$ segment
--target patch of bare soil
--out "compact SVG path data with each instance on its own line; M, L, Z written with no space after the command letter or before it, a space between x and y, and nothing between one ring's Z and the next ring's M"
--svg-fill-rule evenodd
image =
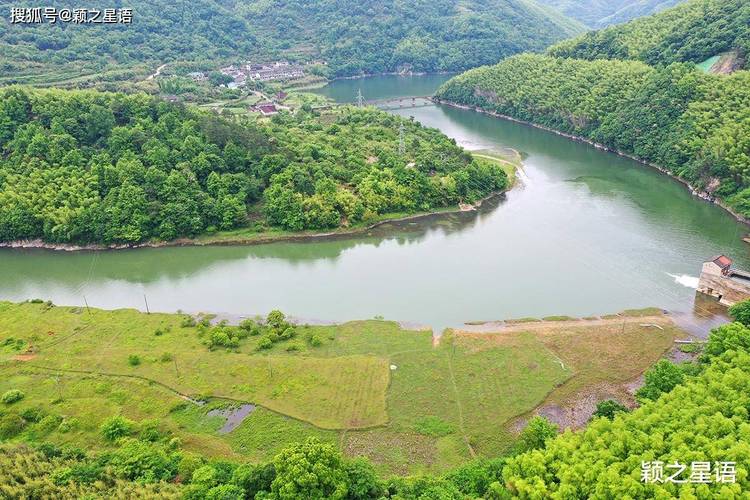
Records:
M590 420L599 402L610 399L618 401L628 407L633 408L637 405L633 394L643 384L642 376L623 384L615 384L603 383L580 392L560 403L550 403L544 404L533 411L531 415L526 415L517 419L511 423L511 430L517 433L524 429L530 416L541 415L557 425L561 430L568 429L576 430L585 427Z
M14 360L23 362L27 362L32 360L36 358L37 355L34 353L26 353L24 354L19 354L14 356L13 359Z

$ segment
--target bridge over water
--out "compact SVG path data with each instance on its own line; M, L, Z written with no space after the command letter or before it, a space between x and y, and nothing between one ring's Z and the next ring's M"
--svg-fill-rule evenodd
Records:
M375 100L369 100L364 102L365 105L378 107L379 109L388 110L415 108L425 107L434 105L431 96L411 96L407 97L388 98Z
M418 108L431 106L435 105L431 96L410 96L406 97L398 97L370 100L361 100L361 106L373 106L383 110L392 110ZM334 107L351 105L358 106L357 102L352 103L329 104L321 106L315 106L314 109L322 110L336 108Z

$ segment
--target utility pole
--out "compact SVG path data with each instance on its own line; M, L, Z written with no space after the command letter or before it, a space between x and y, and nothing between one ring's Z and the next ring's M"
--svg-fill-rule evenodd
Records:
M83 297L86 308L89 315L91 315L91 312L87 301L85 295Z
M364 96L362 95L361 88L357 90L357 106L360 107L364 107Z
M143 296L146 308L147 314L150 314L149 306L147 300L146 295L144 292Z
M404 127L403 122L401 122L399 128L399 140L398 151L400 155L404 155L405 153L405 144Z

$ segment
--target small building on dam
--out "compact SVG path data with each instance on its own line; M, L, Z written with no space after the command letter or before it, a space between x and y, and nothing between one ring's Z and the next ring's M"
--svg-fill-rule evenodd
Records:
M724 255L718 255L703 264L698 286L698 292L714 297L722 304L729 306L750 298L750 272L732 268L732 260Z

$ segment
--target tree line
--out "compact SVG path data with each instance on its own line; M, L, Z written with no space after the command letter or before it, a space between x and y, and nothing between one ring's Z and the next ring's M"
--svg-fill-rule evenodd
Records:
M510 58L497 65L472 70L449 81L438 91L437 98L478 107L586 138L660 166L694 185L724 199L742 215L750 217L750 76L750 72L741 71L729 76L706 75L689 63L675 63L661 67L654 67L638 61L569 59L527 54Z

